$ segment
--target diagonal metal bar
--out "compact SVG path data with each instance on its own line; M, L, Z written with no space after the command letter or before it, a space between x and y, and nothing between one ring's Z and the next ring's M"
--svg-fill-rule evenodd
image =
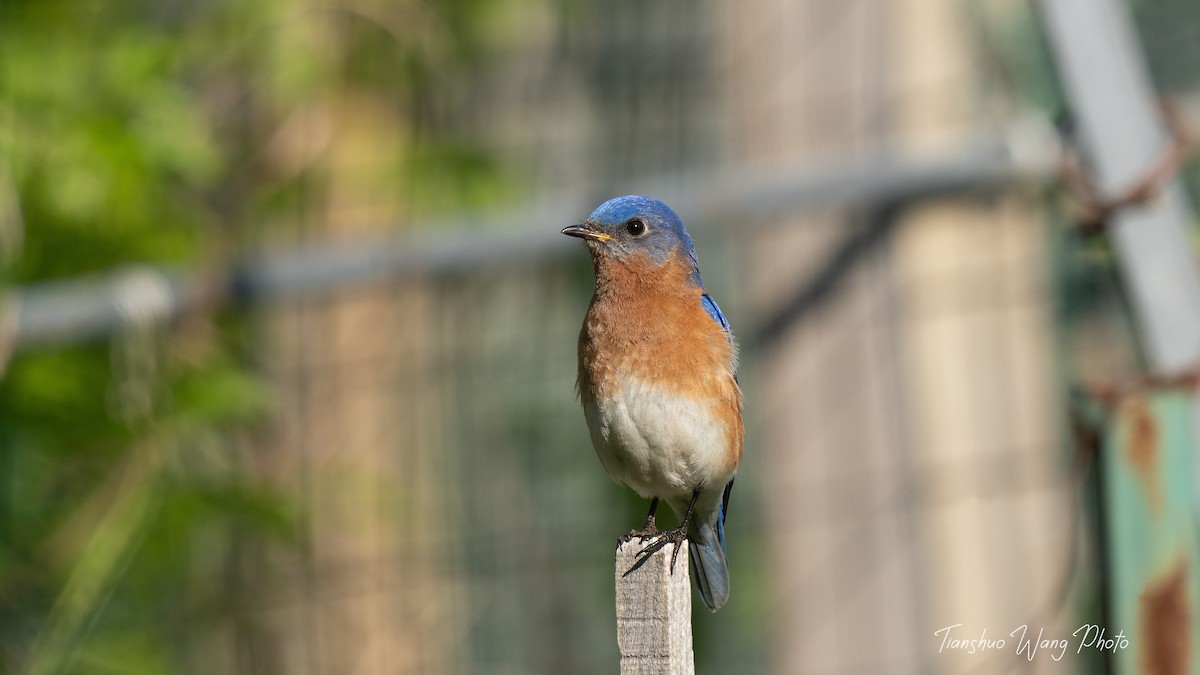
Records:
M1052 48L1101 195L1118 195L1154 167L1172 142L1158 113L1146 68L1128 17L1114 0L1040 0L1040 6ZM1152 372L1162 375L1184 371L1200 362L1200 272L1190 238L1191 208L1179 182L1173 179L1154 203L1119 210L1111 230L1118 253L1118 262L1128 290Z

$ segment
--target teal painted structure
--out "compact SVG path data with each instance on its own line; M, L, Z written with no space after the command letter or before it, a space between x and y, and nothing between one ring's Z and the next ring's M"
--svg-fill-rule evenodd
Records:
M1200 643L1196 608L1200 606L1200 568L1197 561L1195 513L1193 503L1194 406L1191 394L1177 389L1125 397L1117 406L1107 432L1102 460L1111 617L1104 629L1104 639L1116 641L1109 649L1118 674L1149 673L1200 673L1195 647ZM1122 644L1119 634L1129 641Z

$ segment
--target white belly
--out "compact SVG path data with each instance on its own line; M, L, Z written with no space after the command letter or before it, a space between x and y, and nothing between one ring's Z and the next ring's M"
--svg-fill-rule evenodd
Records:
M709 403L667 393L662 387L625 377L624 385L612 395L585 407L585 414L595 449L606 470L615 480L632 488L644 497L689 497L695 488L724 485L732 476L729 466L729 434L725 423L714 415L714 408Z

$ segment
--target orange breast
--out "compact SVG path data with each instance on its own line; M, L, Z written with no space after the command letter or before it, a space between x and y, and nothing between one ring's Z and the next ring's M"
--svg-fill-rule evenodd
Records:
M597 287L580 334L578 385L583 404L614 394L621 378L632 377L664 387L678 395L714 402L713 414L726 420L730 431L731 464L737 466L742 450L741 393L733 377L737 354L727 332L703 310L700 297L703 291L690 282L691 268L676 256L657 267L646 254L633 254L623 260L597 259L596 264Z

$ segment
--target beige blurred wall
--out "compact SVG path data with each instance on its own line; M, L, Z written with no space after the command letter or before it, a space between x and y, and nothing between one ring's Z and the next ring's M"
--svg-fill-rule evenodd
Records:
M1067 564L1074 502L1064 483L1044 214L1029 195L1014 194L992 200L934 202L903 211L894 238L846 276L834 296L762 356L759 398L767 408L751 411L761 445L748 451L765 496L773 596L773 670L779 674L837 672L954 673L1016 665L1010 630L1028 622L1070 635L1069 619L1047 611ZM892 152L932 159L996 120L996 96L986 88L963 3L952 0L765 0L750 11L744 3L724 3L722 66L737 125L730 144L744 161L765 166ZM863 213L838 211L781 219L759 237L742 266L751 273L747 294L760 314L782 305ZM938 654L937 629L961 622L962 637L1006 638L1011 648L1001 655ZM1069 672L1071 665L1039 658L1032 672Z
M300 552L274 553L266 564L276 588L245 668L250 672L381 673L463 672L464 598L446 563L456 539L447 535L448 469L442 449L446 402L430 368L442 360L435 290L415 282L398 286L384 282L346 292L283 304L260 320L262 365L280 396L274 435L263 460L265 473L285 487L303 510ZM302 225L291 245L394 235L389 226L405 220L407 205L397 184L395 163L403 150L404 126L386 100L357 96L350 90L333 87L325 98L293 114L270 146L283 170L308 171L311 178L296 217ZM331 31L328 22L315 14L314 30Z

